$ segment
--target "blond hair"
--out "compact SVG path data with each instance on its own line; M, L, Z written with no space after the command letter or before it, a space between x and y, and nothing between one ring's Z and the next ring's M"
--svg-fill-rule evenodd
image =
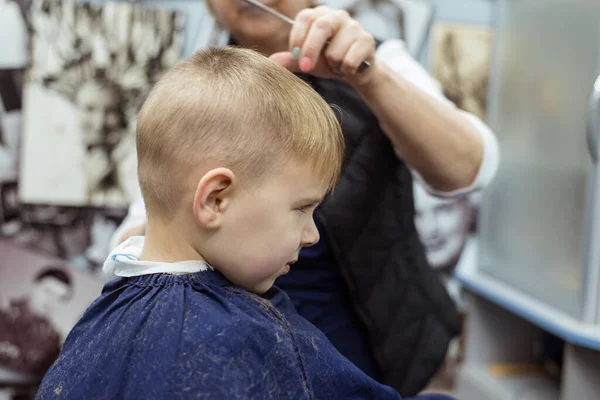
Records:
M230 168L246 184L257 181L265 173L276 169L292 156L310 163L316 176L332 190L339 177L344 151L344 144L341 128L331 108L311 87L286 69L252 50L229 47L221 47L199 51L173 68L156 84L142 107L138 117L137 130L138 173L140 185L148 213L158 212L164 217L173 216L187 190L184 183L191 170L203 163Z

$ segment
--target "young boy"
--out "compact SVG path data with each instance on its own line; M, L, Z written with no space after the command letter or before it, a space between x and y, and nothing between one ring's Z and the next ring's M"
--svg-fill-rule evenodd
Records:
M121 277L109 284L68 336L60 357L43 379L38 397L69 399L351 399L400 399L396 391L371 379L334 349L322 333L296 313L287 295L272 286L275 279L292 268L301 248L315 243L320 239L311 214L340 175L344 146L340 127L330 107L306 84L286 70L253 51L221 47L197 53L170 71L155 87L139 113L137 142L139 179L148 215L146 237L133 237L114 250L103 267Z

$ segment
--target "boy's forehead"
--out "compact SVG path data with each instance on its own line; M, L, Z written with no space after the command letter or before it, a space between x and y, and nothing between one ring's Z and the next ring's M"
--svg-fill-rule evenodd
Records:
M305 177L308 178L295 181L288 181L288 186L295 201L306 204L321 203L326 195L328 190L328 185L323 180L318 177Z
M323 181L323 177L318 173L315 170L311 163L298 161L291 158L283 168L277 170L281 180L299 192L309 192L313 193L312 196L322 196L327 190L327 186Z

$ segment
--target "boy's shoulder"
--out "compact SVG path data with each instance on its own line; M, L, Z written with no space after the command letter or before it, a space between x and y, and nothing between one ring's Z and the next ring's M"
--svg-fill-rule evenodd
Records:
M225 324L252 322L256 320L269 319L269 313L265 311L275 308L270 301L231 284L220 274L214 271L180 275L154 274L128 278L120 278L108 283L104 289L101 297L95 304L100 310L109 308L111 314L147 315L157 319L177 320L177 315L181 316L181 323L204 323L208 321Z
M285 329L286 320L280 307L286 310L285 306L291 303L287 295L279 291L276 297L267 299L230 284L220 274L211 272L202 272L197 274L181 275L171 275L159 274L133 278L121 278L107 285L102 296L87 312L81 322L88 321L95 325L96 316L101 316L104 321L115 321L115 325L121 330L128 325L137 332L137 336L146 336L146 340L159 340L158 336L167 337L176 336L178 341L203 342L215 345L222 341L229 344L225 348L231 349L233 344L237 342L241 344L255 341L261 338L276 337L275 332ZM129 321L124 326L116 321ZM98 332L95 328L86 332Z
M269 301L230 285L226 286L199 284L186 278L163 277L149 278L142 280L128 280L112 283L97 302L90 308L68 337L60 357L44 379L43 391L50 392L67 381L72 391L66 398L89 398L94 395L109 398L125 393L136 398L154 398L192 393L201 398L220 398L233 397L258 398L273 387L280 387L282 391L276 398L302 398L305 383L285 319ZM141 382L130 378L131 376L146 377ZM154 278L152 286L143 284ZM156 284L166 279L168 284Z

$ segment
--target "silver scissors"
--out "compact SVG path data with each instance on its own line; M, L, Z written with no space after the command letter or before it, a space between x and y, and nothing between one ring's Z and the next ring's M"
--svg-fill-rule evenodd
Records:
M243 0L248 3L259 8L268 13L284 21L291 25L295 24L294 20L265 5L256 0ZM366 61L363 61L357 70L358 72L362 72L371 66L370 62Z

